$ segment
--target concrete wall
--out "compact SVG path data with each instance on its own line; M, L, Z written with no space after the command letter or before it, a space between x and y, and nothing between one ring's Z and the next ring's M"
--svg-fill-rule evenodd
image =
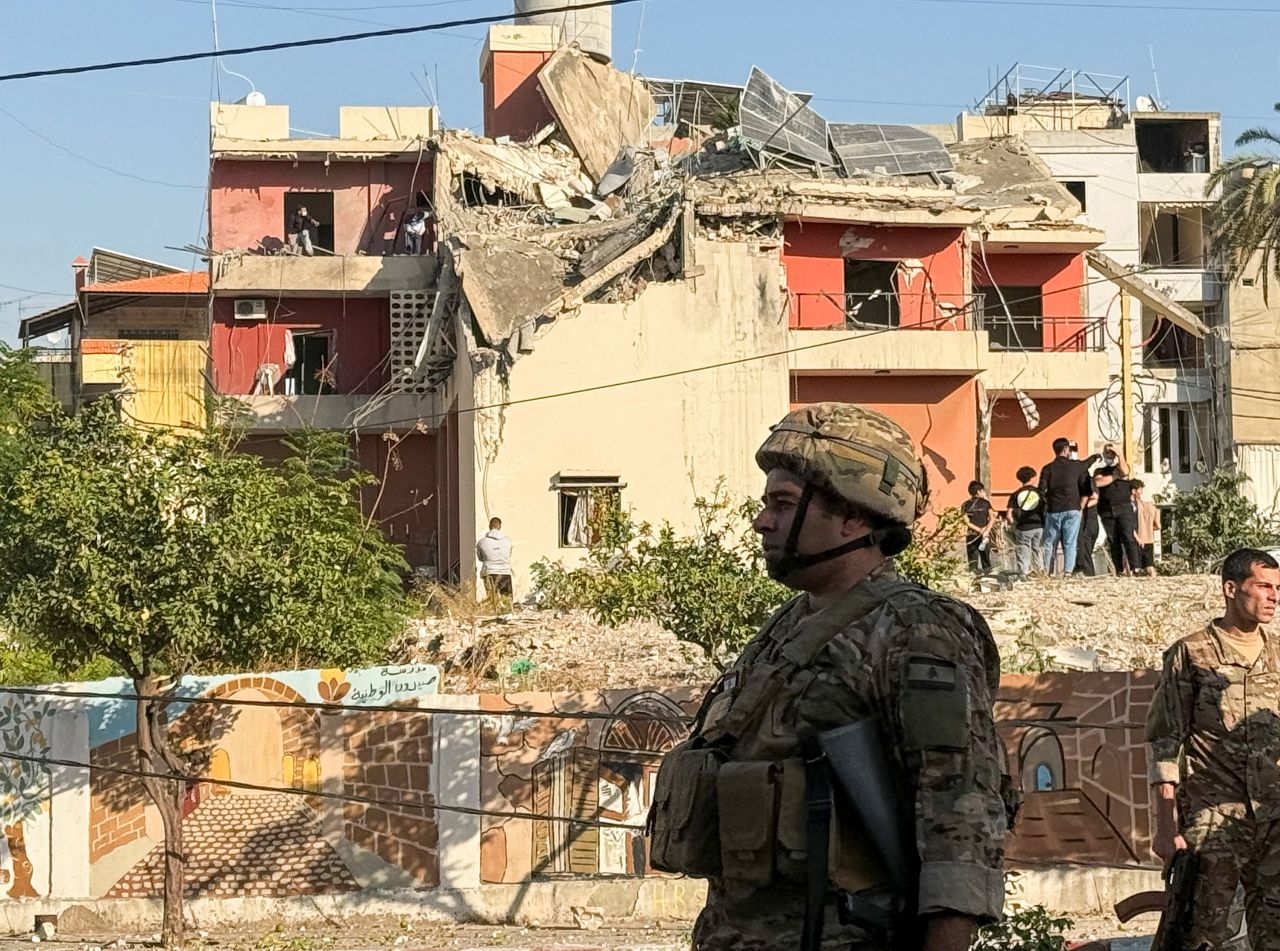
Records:
M1089 442L1089 400L1082 398L1069 399L1035 398L1035 404L1040 416L1040 425L1034 430L1029 430L1023 413L1016 399L1004 398L996 402L992 413L990 447L990 488L992 496L1003 505L1008 495L1017 489L1016 471L1024 465L1030 465L1038 470L1053 459L1052 442L1059 437L1070 438L1083 447Z
M372 394L388 381L387 356L390 344L389 300L373 298L332 299L328 298L279 298L268 301L269 321L247 321L234 319L234 299L220 298L214 300L211 338L212 382L216 392L232 395L248 395L253 389L255 375L260 364L277 364L283 372L286 331L326 331L331 334L330 355L337 393Z
M505 532L514 540L516 593L528 592L529 566L542 557L577 562L581 550L559 548L558 495L551 484L558 472L573 471L616 476L623 482L622 503L640 518L658 522L668 518L682 530L693 529L694 498L711 493L721 478L733 495L757 495L763 480L752 459L770 427L787 411L788 381L785 356L652 381L458 416L462 484L459 488L462 577L475 578L473 545L493 515L503 518ZM775 255L756 253L741 245L701 243L696 253L707 274L692 281L650 285L633 304L587 304L578 315L552 323L537 339L535 352L514 364L506 387L492 368L477 374L471 394L461 393L461 408L511 402L564 391L684 370L786 349L787 329Z
M431 192L431 162L425 157L414 176L414 161L310 162L215 160L212 166L212 191L210 200L211 248L219 252L237 248L277 250L284 245L285 195L289 192L333 192L334 203L334 253L345 255L360 253L380 255L396 250L394 240L407 206L413 206L415 191Z

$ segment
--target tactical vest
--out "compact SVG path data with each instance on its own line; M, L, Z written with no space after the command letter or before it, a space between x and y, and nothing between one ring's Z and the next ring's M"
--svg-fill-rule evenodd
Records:
M650 817L650 864L660 870L754 886L803 885L807 866L804 757L807 743L816 738L799 736L788 713L816 675L810 665L833 638L891 599L903 623L940 620L936 602L947 600L917 585L895 577L867 580L784 642L775 636L782 620L801 607L800 597L781 608L703 702L691 738L666 755L658 777ZM854 893L884 883L885 876L859 829L837 808L829 849L829 879L839 889ZM986 651L989 662L996 654L988 631Z

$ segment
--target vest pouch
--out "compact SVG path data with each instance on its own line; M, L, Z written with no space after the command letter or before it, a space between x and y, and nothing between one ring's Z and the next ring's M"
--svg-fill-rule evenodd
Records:
M856 893L889 883L889 877L856 815L843 792L835 788L829 847L829 880L843 891Z
M666 753L659 769L648 824L650 865L660 871L699 877L716 876L720 871L720 844L718 834L716 779L722 761L718 751L708 747L691 748L689 740Z
M781 880L794 885L804 885L807 881L807 818L805 767L803 759L795 758L782 761L776 836L777 844L775 867Z
M774 843L777 813L777 781L778 763L769 761L729 762L722 766L717 777L717 798L719 810L719 832L723 877L730 882L763 886L771 884L774 877Z

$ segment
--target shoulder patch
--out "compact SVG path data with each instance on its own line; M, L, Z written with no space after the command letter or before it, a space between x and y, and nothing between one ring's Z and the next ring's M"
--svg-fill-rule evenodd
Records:
M956 663L942 658L922 655L913 655L908 657L906 678L908 688L930 690L955 690L958 682L958 669Z

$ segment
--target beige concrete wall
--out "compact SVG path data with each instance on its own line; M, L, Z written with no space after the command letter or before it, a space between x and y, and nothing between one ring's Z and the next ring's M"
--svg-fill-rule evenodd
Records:
M289 139L289 107L285 105L253 106L213 102L210 106L211 124L214 137L257 141Z
M1233 441L1238 444L1280 445L1280 411L1276 408L1280 395L1280 341L1276 337L1276 327L1280 319L1280 287L1273 277L1258 275L1256 259L1245 272L1245 278L1254 280L1253 286L1246 286L1239 278L1227 289L1227 311L1230 322L1230 380Z
M339 138L343 140L400 140L418 137L427 138L437 132L436 110L432 107L366 106L341 106L339 112Z
M815 373L834 371L845 373L872 373L888 369L903 375L918 374L972 376L982 371L988 356L988 335L985 331L905 330L890 333L876 332L860 333L838 329L834 330L790 330L787 336L788 360L792 371Z
M291 255L228 255L217 257L214 267L214 291L220 295L261 296L278 296L283 288L292 296L315 295L329 297L337 294L383 296L392 291L418 290L431 285L435 281L436 260L430 256L401 256L389 257L366 255L307 256Z
M559 549L558 497L551 484L558 472L570 470L616 475L626 484L621 499L640 518L658 522L667 518L682 529L692 529L694 496L710 492L721 477L735 495L758 494L763 483L752 456L769 429L788 409L788 374L785 356L476 413L472 454L468 455L466 419L460 427L462 459L474 459L474 505L463 498L463 577L475 577L475 564L466 557L491 516L501 517L514 545L517 595L529 591L529 566L542 557L577 562L582 550ZM633 303L586 305L578 315L556 321L538 340L535 352L514 364L507 389L492 368L477 375L474 388L475 406L506 402L672 372L785 349L788 337L776 254L754 254L744 246L700 242L696 257L707 273L693 282L652 285Z

